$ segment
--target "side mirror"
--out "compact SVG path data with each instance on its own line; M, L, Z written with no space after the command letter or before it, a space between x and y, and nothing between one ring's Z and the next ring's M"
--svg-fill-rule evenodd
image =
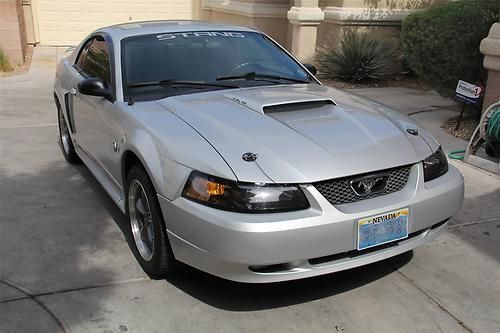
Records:
M78 85L78 90L81 94L93 96L98 96L103 97L108 99L112 97L111 91L107 87L105 83L100 78L92 77L82 80Z
M317 74L317 70L315 66L311 64L303 64L306 69L312 74L315 75Z

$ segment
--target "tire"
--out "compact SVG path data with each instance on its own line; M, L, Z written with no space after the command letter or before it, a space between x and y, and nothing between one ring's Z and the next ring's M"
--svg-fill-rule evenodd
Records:
M73 143L71 139L71 135L64 115L58 102L57 105L58 113L59 141L59 145L61 149L63 155L67 162L71 164L76 164L81 162L81 161L75 150Z
M139 165L134 165L127 176L126 189L126 212L129 223L128 232L128 242L135 257L146 274L153 279L162 279L179 269L180 264L175 258L171 247L168 238L162 212L158 201L156 192L150 179L143 167Z

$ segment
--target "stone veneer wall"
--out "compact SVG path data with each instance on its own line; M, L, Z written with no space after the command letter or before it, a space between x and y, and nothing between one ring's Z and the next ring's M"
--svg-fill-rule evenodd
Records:
M350 29L365 31L372 33L377 36L388 38L393 37L398 38L399 36L401 23L407 15L420 9L428 7L432 4L446 2L449 0L320 0L319 5L325 14L325 18L318 28L318 46L336 44L345 30Z
M25 28L23 10L20 0L0 0L0 46L9 59L12 66L17 66L23 63L27 50L26 30Z

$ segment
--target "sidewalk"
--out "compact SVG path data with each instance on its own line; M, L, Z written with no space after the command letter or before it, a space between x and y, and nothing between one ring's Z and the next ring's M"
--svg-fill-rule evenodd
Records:
M146 277L134 259L121 231L127 221L84 166L70 166L63 160L57 144L57 116L52 100L52 89L55 61L63 50L35 47L32 70L24 75L0 79L0 332L149 332L385 332L446 332L483 333L500 332L500 178L459 162L451 161L464 174L466 185L464 209L452 219L450 229L438 239L405 255L353 270L310 279L269 285L252 285L229 282L192 269L166 280L152 281ZM412 115L431 131L448 150L464 147L466 143L443 132L439 126L455 112L448 110L451 102L434 94L396 88L375 88L356 91Z

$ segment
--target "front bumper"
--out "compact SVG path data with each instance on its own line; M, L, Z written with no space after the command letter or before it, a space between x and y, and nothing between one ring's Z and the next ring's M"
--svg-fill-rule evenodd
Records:
M158 196L167 227L169 239L176 258L185 263L214 275L231 280L256 283L283 281L325 274L364 265L391 257L410 250L433 239L447 228L445 221L461 208L464 191L463 178L459 171L451 165L447 174L424 184L422 164L415 164L412 168L408 182L403 190L390 194L349 204L333 206L311 185L302 187L311 204L311 208L298 212L266 214L245 214L223 211L198 204L181 197L173 201ZM357 220L401 208L409 208L409 238L365 251L357 251Z

